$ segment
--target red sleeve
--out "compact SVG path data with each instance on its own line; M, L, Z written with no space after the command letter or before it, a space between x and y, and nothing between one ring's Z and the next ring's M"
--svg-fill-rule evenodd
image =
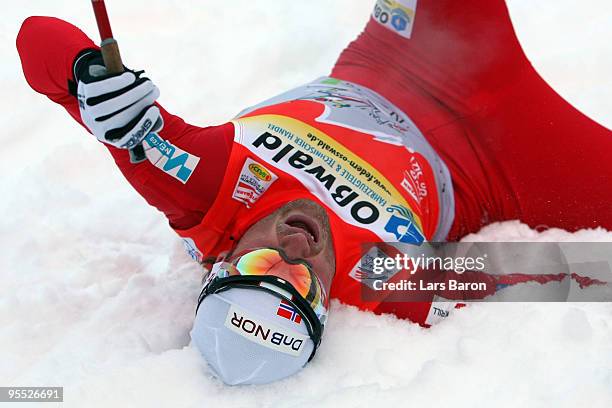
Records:
M64 106L75 119L80 122L80 116L76 99L68 92L68 80L72 78L72 64L76 56L83 50L90 48L95 49L99 48L82 31L70 24L58 18L33 16L26 19L23 23L17 37L17 48L26 80L33 90L46 96L53 101Z
M198 224L212 204L220 187L230 154L234 130L231 122L224 125L203 128L187 124L179 117L169 113L160 106L164 123L163 129L159 132L159 136L180 149L200 159L187 183L183 183L147 161L136 165L130 163L128 151L106 145L120 170L130 183L150 205L154 206L164 213L174 228L181 229L188 229ZM99 48L80 30L71 24L59 19L50 17L29 17L23 23L17 38L17 46L26 80L33 89L64 107L73 118L82 124L76 98L69 93L68 81L72 79L72 67L75 57L82 51L89 48Z

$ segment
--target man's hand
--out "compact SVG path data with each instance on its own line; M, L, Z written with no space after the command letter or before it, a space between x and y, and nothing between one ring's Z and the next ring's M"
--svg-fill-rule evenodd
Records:
M127 69L122 74L107 75L101 56L98 51L91 51L78 57L73 66L75 80L77 81L77 94L82 121L96 138L101 141L119 148L128 149L140 144L147 134L160 129L163 122L158 108L152 104L159 96L159 90L150 79L140 76L144 71L137 72Z

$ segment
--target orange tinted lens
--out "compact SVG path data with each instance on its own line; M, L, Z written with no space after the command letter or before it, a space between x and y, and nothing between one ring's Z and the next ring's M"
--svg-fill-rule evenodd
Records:
M270 275L275 276L283 279L290 283L304 298L307 298L311 288L313 278L307 266L302 264L292 264L288 263L283 259L278 251L271 249L259 249L246 254L240 257L236 265L241 274L246 275L257 275L255 276Z

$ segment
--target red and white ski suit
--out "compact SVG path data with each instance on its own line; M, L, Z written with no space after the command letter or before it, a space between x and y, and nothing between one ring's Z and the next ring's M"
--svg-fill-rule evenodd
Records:
M455 240L491 222L518 219L533 227L542 225L573 230L600 226L612 230L612 133L576 110L551 89L527 61L515 34L503 0L418 0L409 39L401 36L371 18L363 33L341 55L329 77L360 85L382 95L411 120L451 173L454 218L446 239ZM161 108L165 124L158 140L200 159L187 182L162 170L151 162L131 165L127 151L108 147L122 174L147 201L164 213L175 230L194 245L198 256L215 256L251 224L292 199L307 197L327 203L294 182L290 173L265 160L237 141L241 125L274 115L296 118L361 156L378 152L377 142L352 144L348 133L316 122L319 113L306 100L263 107L222 126L202 127L191 125ZM72 79L72 63L81 50L98 47L83 32L65 21L48 17L30 17L24 22L16 41L26 79L32 88L64 107L76 121L81 122L76 98L69 93L68 81ZM431 312L429 304L361 304L358 284L348 276L354 268L358 242L375 241L382 236L361 229L350 237L341 216L331 218L338 266L331 295L366 309L393 313L424 324ZM436 195L414 200L403 190L398 199L405 202L425 240L435 237L445 202ZM237 180L249 159L268 171L279 178L248 207L236 199ZM378 171L393 186L400 186L407 163L396 163L398 174L393 174L389 160L372 157L361 167ZM441 191L434 164L423 163L423 154L416 159L428 175L429 191ZM379 153L412 159L408 153L386 146ZM219 214L232 219L219 224ZM278 195L275 191L296 192Z

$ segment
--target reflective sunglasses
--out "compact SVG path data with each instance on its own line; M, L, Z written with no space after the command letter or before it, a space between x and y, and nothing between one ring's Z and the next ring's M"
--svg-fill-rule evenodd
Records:
M262 248L250 251L238 257L232 262L236 267L237 271L242 275L272 275L284 279L289 282L306 301L310 303L315 313L320 304L327 309L327 296L321 281L306 262L302 261L294 261L288 260L287 256L281 250L269 248Z

